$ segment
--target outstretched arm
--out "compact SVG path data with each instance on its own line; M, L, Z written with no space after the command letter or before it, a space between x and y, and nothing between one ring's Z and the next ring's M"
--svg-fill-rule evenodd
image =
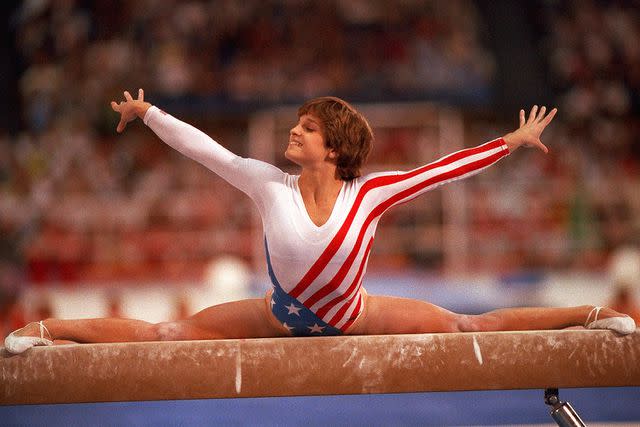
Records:
M120 120L117 127L117 132L121 133L126 127L128 123L138 118L143 119L144 123L165 143L190 158L200 163L230 182L235 185L234 175L238 175L237 164L239 157L219 144L203 132L198 129L163 112L149 103L144 101L144 91L139 88L138 99L133 99L128 91L124 92L125 100L118 103L111 101L111 108L120 114Z
M112 100L111 105L112 109L120 114L120 120L117 127L119 133L125 129L128 123L138 118L143 119L145 124L165 143L190 158L200 163L251 197L257 202L262 196L264 186L266 182L280 179L283 173L278 168L258 160L242 158L223 147L203 132L194 127L163 112L149 103L144 101L144 91L139 88L138 99L133 99L129 92L124 92L125 100L118 103Z
M542 106L539 110L537 105L531 109L528 118L525 119L525 111L520 109L519 117L520 125L518 129L513 132L506 134L503 138L511 153L520 146L531 147L539 149L545 153L548 153L548 148L541 142L540 137L547 125L549 125L557 112L556 107L546 114L546 107Z
M407 172L388 172L377 174L371 174L366 177L368 187L375 188L380 198L387 200L388 206L403 203L446 183L465 178L476 174L500 160L521 146L533 147L547 153L548 149L540 140L541 133L552 120L556 113L556 108L546 114L546 108L534 106L526 119L524 110L520 110L520 125L518 129L502 137L475 147L464 149L448 155L428 164Z

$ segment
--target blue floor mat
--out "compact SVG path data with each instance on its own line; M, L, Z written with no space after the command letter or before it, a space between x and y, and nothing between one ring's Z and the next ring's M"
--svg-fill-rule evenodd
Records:
M278 398L224 399L177 401L55 405L32 405L0 407L0 426L246 426L256 425L273 426L388 426L553 424L548 407L543 403L543 390L519 390L511 391L458 392ZM617 388L560 389L560 399L569 401L587 424L613 422L640 423L640 387Z

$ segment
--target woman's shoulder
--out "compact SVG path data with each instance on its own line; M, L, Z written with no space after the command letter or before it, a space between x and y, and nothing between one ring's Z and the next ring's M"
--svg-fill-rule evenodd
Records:
M360 185L364 185L364 183L387 177L397 176L401 172L397 171L381 171L377 172L371 172L363 175L353 180L356 184Z
M285 176L289 175L276 166L267 162L258 159L250 158L238 157L237 160L239 163L239 167L247 170L259 175L264 179L275 179L279 180L284 179Z

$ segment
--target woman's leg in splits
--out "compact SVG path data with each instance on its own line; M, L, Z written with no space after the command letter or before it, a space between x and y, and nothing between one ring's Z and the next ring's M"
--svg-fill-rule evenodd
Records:
M582 306L566 308L514 308L500 309L477 315L458 314L424 301L402 298L383 296L368 295L364 314L347 333L356 335L426 333L537 330L561 329L574 326L584 326L586 321L594 321L593 306ZM603 308L598 315L598 319L626 316L611 309Z
M123 342L174 340L195 340L206 339L268 337L288 336L288 331L278 324L268 311L266 299L261 298L230 302L207 308L186 319L155 324L135 319L107 318L67 320L51 318L43 321L46 330L45 337L57 343L72 342L87 343ZM40 327L38 323L32 323L15 333L19 336L40 336Z

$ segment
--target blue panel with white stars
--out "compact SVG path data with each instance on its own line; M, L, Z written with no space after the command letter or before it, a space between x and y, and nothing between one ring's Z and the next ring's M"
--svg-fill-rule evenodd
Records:
M268 271L273 287L273 292L271 302L271 308L272 312L282 325L291 331L292 335L297 336L340 335L342 335L342 331L326 323L315 314L295 298L291 296L283 290L274 274L271 264L267 243L265 238L265 246Z

